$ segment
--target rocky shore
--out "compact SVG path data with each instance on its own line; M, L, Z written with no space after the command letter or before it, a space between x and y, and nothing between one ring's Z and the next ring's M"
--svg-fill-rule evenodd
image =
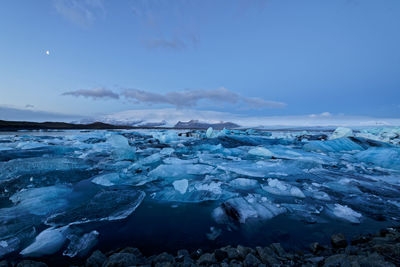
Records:
M251 248L238 245L237 247L226 246L212 251L202 251L201 249L191 252L184 250L178 250L175 256L165 252L160 254L147 257L142 254L139 249L130 247L104 253L98 250L94 251L80 266L94 267L103 266L112 267L123 266L238 266L250 267L255 266L322 266L326 267L343 266L355 267L360 266L380 266L391 267L400 266L400 226L383 229L377 234L367 234L354 237L349 241L342 233L331 235L331 246L323 246L316 242L311 244L308 251L285 251L279 243L273 243L268 246ZM43 267L48 266L45 262L31 260L11 261L4 260L0 262L0 267L16 266L21 267Z

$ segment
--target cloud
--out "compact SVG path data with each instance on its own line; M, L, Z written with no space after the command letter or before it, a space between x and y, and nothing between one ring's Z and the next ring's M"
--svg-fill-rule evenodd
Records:
M194 107L202 100L209 100L214 102L223 103L236 104L241 102L245 104L250 108L258 109L263 108L280 108L285 106L286 104L281 102L267 101L260 98L256 98L244 97L223 87L211 90L187 90L174 92L170 92L163 94L156 93L135 89L127 89L121 94L126 98L131 99L139 103L156 104L167 104L172 105L178 108Z
M119 99L119 95L110 90L103 88L95 88L91 89L81 89L79 90L66 92L61 95L67 96L69 95L71 96L80 97L80 96L88 98L92 98L96 100L99 99Z
M322 112L324 113L316 114L310 114L309 117L312 118L327 117L329 117L333 115L329 112Z
M193 45L193 46L197 45L198 41L198 37L194 35L187 37L182 36L169 39L160 38L157 38L145 40L143 42L147 48L154 49L163 48L168 49L181 50Z
M90 27L98 17L104 16L105 12L102 0L53 0L56 11L68 20L73 23L84 28Z

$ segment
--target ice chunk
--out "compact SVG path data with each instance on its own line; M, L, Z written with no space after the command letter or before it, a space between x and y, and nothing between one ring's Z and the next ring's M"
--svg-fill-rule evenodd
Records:
M16 193L10 197L10 200L17 205L18 208L21 208L32 214L39 215L44 215L49 213L60 209L68 205L66 198L72 193L72 188L68 186L62 185L55 185L46 187L26 189Z
M248 153L252 155L268 158L271 158L273 155L273 153L269 150L267 148L261 147L258 147L250 149Z
M211 127L209 127L206 132L206 136L207 138L211 138L213 134L213 128Z
M94 230L89 233L87 233L80 237L75 235L71 235L67 237L71 240L67 248L63 253L63 255L71 257L76 257L76 256L80 257L84 256L97 244L98 240L99 232L95 230Z
M162 155L170 156L173 152L174 153L175 150L172 148L166 147L168 148L163 148L160 152L161 156Z
M181 180L177 180L173 182L173 185L175 189L176 190L182 194L186 193L188 186L188 181L187 179L183 179Z
M181 164L194 164L198 163L198 159L187 159L185 160L173 157L169 157L163 160L163 162L167 164L172 164L176 165Z
M301 198L305 198L304 194L299 188L286 183L278 180L279 179L273 179L269 178L268 181L268 185L261 185L262 189L266 191L271 194L277 195L288 196L292 196Z
M222 182L218 182L212 181L209 183L196 183L194 186L195 189L201 191L209 191L215 194L222 194L222 190L221 188Z
M163 131L165 132L158 131L160 132L156 132L152 133L153 138L157 139L159 142L164 143L169 143L178 140L178 138L179 138L177 133L173 131Z
M135 148L130 146L127 138L121 135L115 134L113 135L107 139L107 142L114 148L113 152L116 157L121 160L125 159L129 160L134 158L136 149Z
M242 197L234 198L230 199L217 208L213 212L213 216L215 220L219 223L226 223L232 220L237 222L244 223L251 218L270 219L282 213L286 212L286 209L278 205L274 204L265 197L262 197L258 195L249 195L246 197Z
M68 227L63 227L57 228L51 227L41 232L35 239L33 243L20 252L21 255L25 257L40 257L40 256L53 254L58 251L62 247L66 240L65 232Z
M212 227L214 226L210 227L210 233L207 233L206 235L209 240L214 240L220 236L222 232L222 230L214 227Z
M67 210L64 212L58 213L51 216L47 219L45 223L53 226L71 224L79 224L97 221L111 221L124 219L130 215L138 207L145 197L145 193L141 191L132 189L125 189L115 190L109 189L111 190L104 190L99 192L87 202L83 203L79 206L73 209Z
M97 176L94 178L92 180L93 183L105 186L112 186L120 183L120 175L117 173L107 173L109 174L105 174Z
M0 259L4 256L15 251L19 248L20 242L20 241L17 237L13 237L5 240L1 240L0 243Z
M343 127L338 127L332 134L329 139L331 140L344 137L348 137L353 135L353 133L352 129Z
M370 148L364 151L357 153L355 156L356 159L363 162L370 163L385 168L397 170L400 170L400 148L396 148L392 147L394 148Z
M326 152L331 152L352 151L360 151L364 150L363 147L349 139L350 138L339 138L337 139L325 141L312 141L304 145L303 148L305 151Z
M257 180L244 178L237 178L228 183L233 187L239 189L247 190L254 189L259 187L259 184Z
M362 216L361 214L355 211L346 205L334 204L334 205L329 207L334 216L343 219L352 223L360 223L360 220Z
M167 178L176 178L185 177L188 175L202 175L210 173L214 170L214 167L208 165L198 164L172 164L164 165L165 164L159 166L153 170L149 172L148 176Z

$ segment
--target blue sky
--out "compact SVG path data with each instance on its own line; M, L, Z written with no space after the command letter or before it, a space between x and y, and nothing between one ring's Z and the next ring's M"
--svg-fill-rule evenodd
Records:
M136 109L184 109L229 112L246 116L294 116L317 114L400 118L400 0L337 0L333 1L239 0L137 0L106 1L96 0L20 0L16 1L6 0L0 4L0 93L1 119L7 119L7 109L19 109L88 116L104 115Z

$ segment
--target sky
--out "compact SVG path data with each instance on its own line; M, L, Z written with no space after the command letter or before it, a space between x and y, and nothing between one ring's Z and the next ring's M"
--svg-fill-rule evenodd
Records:
M35 120L65 120L78 117L98 118L118 114L130 114L133 121L157 112L157 120L163 114L204 114L199 118L206 119L211 114L224 114L223 119L270 117L286 117L331 118L355 117L400 119L400 0L337 0L333 1L305 0L112 0L4 0L0 5L0 119Z

